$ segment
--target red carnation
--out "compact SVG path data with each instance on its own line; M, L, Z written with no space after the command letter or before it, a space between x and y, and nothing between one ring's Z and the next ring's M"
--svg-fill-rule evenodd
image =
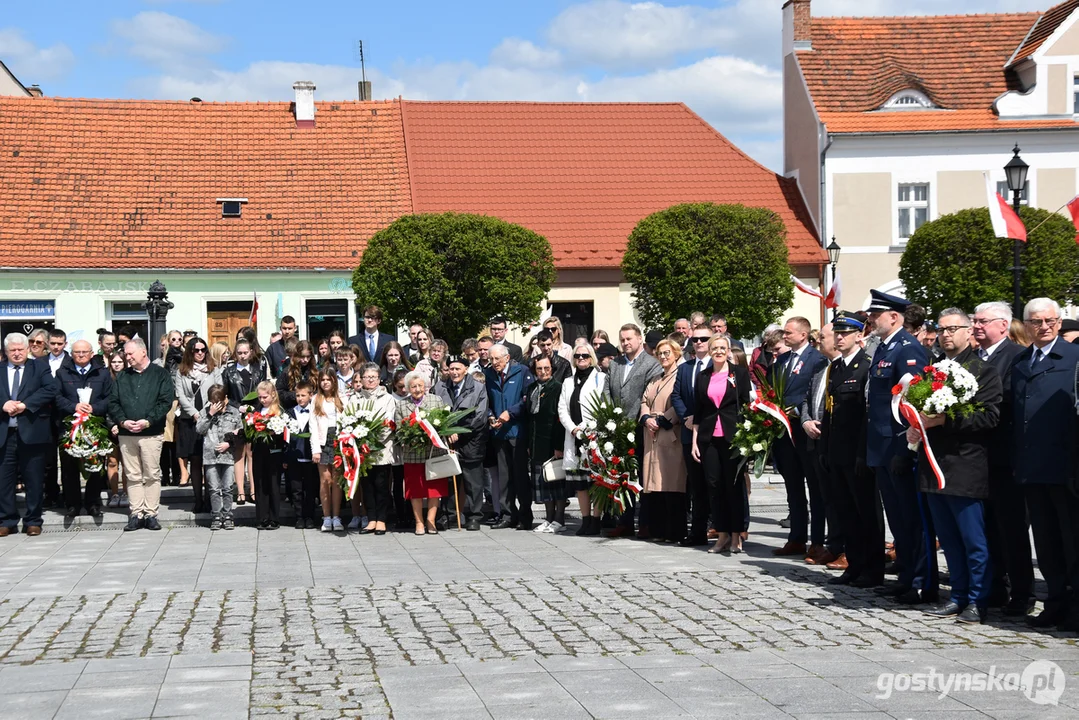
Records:
M627 455L633 457L631 456L635 456L635 450L632 448L631 448L627 451Z
M911 379L910 384L911 386L915 385L921 382L922 378L921 376L915 376Z
M899 384L895 384L892 389L891 394L895 396L902 394L904 388Z
M774 399L776 398L776 394L774 390L770 389L769 389L767 393L767 397L770 399Z
M621 458L617 456L615 456L611 458L611 460L612 464L616 465L621 462Z
M932 372L934 368L930 365L927 365L922 369L926 372Z
M933 391L938 391L944 388L944 383L940 382L934 382L933 381L932 386Z
M771 427L773 423L770 419L765 419L762 424L766 427Z

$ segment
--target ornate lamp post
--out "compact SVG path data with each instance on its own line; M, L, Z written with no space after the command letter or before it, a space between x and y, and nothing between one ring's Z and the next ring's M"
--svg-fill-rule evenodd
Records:
M147 294L147 300L142 306L146 310L149 320L147 346L149 354L153 358L157 356L160 339L166 332L166 320L168 312L175 306L168 298L168 293L166 288L158 279L151 284Z
M1020 148L1016 144L1013 150L1014 155L1004 168L1006 176L1007 185L1012 194L1013 208L1018 216L1021 205L1022 194L1025 186L1029 166L1019 157ZM1021 276L1022 272L1021 259L1022 241L1013 239L1013 317L1022 318L1021 289Z
M837 265L840 256L841 248L837 243L834 234L830 243L826 248L829 257L831 268L831 284L829 290L833 287L836 280ZM832 309L832 319L834 320L838 313L838 307Z

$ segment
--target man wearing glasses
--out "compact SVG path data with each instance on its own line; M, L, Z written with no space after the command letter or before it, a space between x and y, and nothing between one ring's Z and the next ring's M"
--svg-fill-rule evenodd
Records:
M702 371L711 366L711 359L708 353L708 343L712 336L711 330L705 325L693 329L687 342L692 353L682 365L678 368L671 396L671 402L683 424L681 435L683 454L688 473L687 492L691 505L691 519L689 535L678 543L684 547L707 545L707 532L710 509L708 488L705 482L702 464L692 459L692 422L696 407L695 391L697 379Z
M371 305L365 308L363 314L364 331L347 339L350 344L354 344L360 347L366 362L378 363L385 346L395 338L378 330L383 318L383 314L379 306Z
M972 322L972 334L978 345L978 357L996 369L1001 377L1003 393L999 419L989 446L989 498L986 504L986 524L991 561L992 583L989 598L989 607L1003 606L1003 613L1008 616L1024 616L1033 604L1033 569L1026 504L1022 489L1014 482L1012 451L1014 429L1011 390L1011 367L1024 348L1008 338L1012 314L1010 305L1003 302L988 302L977 306Z
M95 355L89 341L79 340L72 344L72 365L61 367L56 376L57 393L55 401L56 414L62 418L81 413L97 417L104 421L112 388L111 373L107 367L95 365L92 361ZM81 472L79 460L61 451L60 458L60 469L65 517L69 520L78 515L80 507L84 507L93 518L102 518L101 492L106 486L104 468L88 477L85 489L84 498L80 498ZM88 389L89 395L88 399L79 398L80 390L85 395Z
M1024 322L1034 342L1016 357L1012 367L1012 396L1015 423L1014 468L1016 482L1025 490L1039 566L1048 587L1044 610L1029 621L1032 626L1042 628L1055 626L1064 631L1079 631L1079 535L1075 531L1075 518L1079 517L1079 500L1076 496L1079 426L1076 410L1076 375L1079 364L1079 347L1065 342L1056 335L1061 316L1059 304L1048 298L1035 298L1024 307Z

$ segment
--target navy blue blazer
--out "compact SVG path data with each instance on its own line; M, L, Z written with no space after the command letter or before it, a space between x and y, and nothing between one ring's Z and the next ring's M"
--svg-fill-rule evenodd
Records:
M1012 366L1011 390L1014 425L1014 443L1013 468L1016 482L1022 484L1074 485L1077 477L1079 422L1076 412L1076 379L1079 363L1079 347L1058 338L1048 356L1031 369L1034 346L1028 347L1016 356Z
M900 329L887 345L879 344L873 356L868 385L866 462L869 467L888 467L892 458L908 451L905 435L906 426L895 421L891 411L892 389L906 373L922 375L929 358L920 343L906 330Z
M72 368L61 367L55 378L56 388L55 406L56 414L61 420L74 414L76 406L79 402L77 389L91 387L90 404L94 415L104 419L108 411L108 407L113 385L111 373L107 368L90 366L85 376L79 373L77 367L72 364Z
M26 444L47 444L53 442L51 427L51 418L56 390L56 384L48 365L29 359L24 365L21 373L18 400L26 406L26 410L17 416L18 421L17 430L19 438ZM9 362L0 363L0 446L6 442L10 431L9 422L10 417L1 407L11 399L7 373Z
M794 408L787 414L796 419L800 414L800 408L809 393L814 376L828 366L828 360L818 351L808 344L803 351L796 365L786 376L783 399L785 405L789 408ZM792 351L788 351L777 358L771 369L771 381L774 385L778 373L786 373L786 364L790 357ZM799 421L791 425L800 425Z
M675 382L671 396L671 402L678 416L683 422L681 434L681 442L685 445L692 444L692 430L686 427L684 421L693 416L696 410L695 384L693 382L693 376L696 365L696 357L692 355L677 370ZM704 370L711 366L711 358L706 358L706 364Z
M384 349L395 337L385 333L378 331L375 339L375 357L369 357L366 335L365 327L361 332L348 338L348 343L358 345L361 349L364 361L379 363Z

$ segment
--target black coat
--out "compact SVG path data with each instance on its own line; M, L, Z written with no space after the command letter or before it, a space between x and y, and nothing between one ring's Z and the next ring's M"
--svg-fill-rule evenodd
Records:
M526 390L524 406L522 412L527 430L529 458L532 464L539 465L554 457L555 451L564 451L565 432L558 416L558 405L563 383L552 378L546 384L536 381ZM532 393L538 386L540 394L540 402L536 412L532 413Z
M826 402L826 412L821 424L822 434L820 442L825 451L830 466L854 466L860 457L864 462L866 434L866 401L865 390L872 364L871 359L864 350L859 350L848 366L841 356L831 363L827 396L831 402Z
M295 388L291 387L289 379L290 375L290 360L286 359L284 364L279 371L276 380L275 384L281 406L284 410L289 410L297 405L295 394ZM301 374L301 381L305 381L314 385L318 378L311 378L313 364L313 360Z
M745 366L728 364L729 376L734 378L734 388L728 387L718 409L708 394L708 389L713 373L714 367L710 366L702 371L696 380L695 397L696 410L693 416L693 423L698 426L698 448L703 449L712 438L717 422L721 422L725 438L729 441L733 441L743 406L750 401L751 385L749 372Z
M104 420L107 413L113 385L110 371L102 367L96 367L91 366L85 375L81 375L76 368L61 367L56 376L57 393L54 402L58 417L65 418L74 414L76 406L79 402L77 389L91 387L90 404L94 415Z
M555 353L550 358L552 365L552 379L556 381L560 385L566 379L572 375L572 368L569 361ZM531 372L535 375L535 362L537 358L531 358L528 364Z
M470 433L460 435L454 446L461 462L470 464L479 463L485 457L488 432L488 398L486 388L483 383L466 373L458 397L454 400L448 382L439 380L431 391L439 397L454 411L473 408L473 412L463 418L458 425L470 427Z
M26 406L26 410L17 416L17 432L20 439L27 444L46 444L54 442L52 431L52 416L56 385L47 363L43 365L31 359L26 359L21 374L17 400ZM7 373L8 362L0 362L0 407L11 399ZM9 415L0 409L0 446L6 442L9 434Z
M251 376L249 381L245 382L238 370L235 362L229 362L222 373L222 383L226 390L228 402L237 408L243 404L243 398L256 389L259 383L267 378L266 365L262 363L253 363L247 367ZM254 405L258 403L248 403Z
M1000 418L989 446L989 461L991 466L1009 467L1011 463L1012 448L1014 432L1013 414L1014 410L1012 394L1012 377L1011 368L1017 356L1023 351L1023 347L1006 337L986 361L997 370L1001 377L1003 396L1000 408Z
M1034 346L1026 348L1015 358L1012 368L1012 390L1014 425L1013 465L1016 482L1022 484L1075 485L1079 460L1079 420L1076 413L1076 370L1079 363L1079 346L1067 343L1058 338L1049 354L1031 369Z
M972 401L980 407L969 414L954 418L946 417L944 425L928 429L929 444L945 478L945 488L938 489L937 481L926 457L923 445L918 454L918 479L920 491L939 494L981 499L988 498L989 445L999 418L1002 389L1000 377L995 368L979 359L974 349L969 347L953 359L974 374L978 383L978 391Z

